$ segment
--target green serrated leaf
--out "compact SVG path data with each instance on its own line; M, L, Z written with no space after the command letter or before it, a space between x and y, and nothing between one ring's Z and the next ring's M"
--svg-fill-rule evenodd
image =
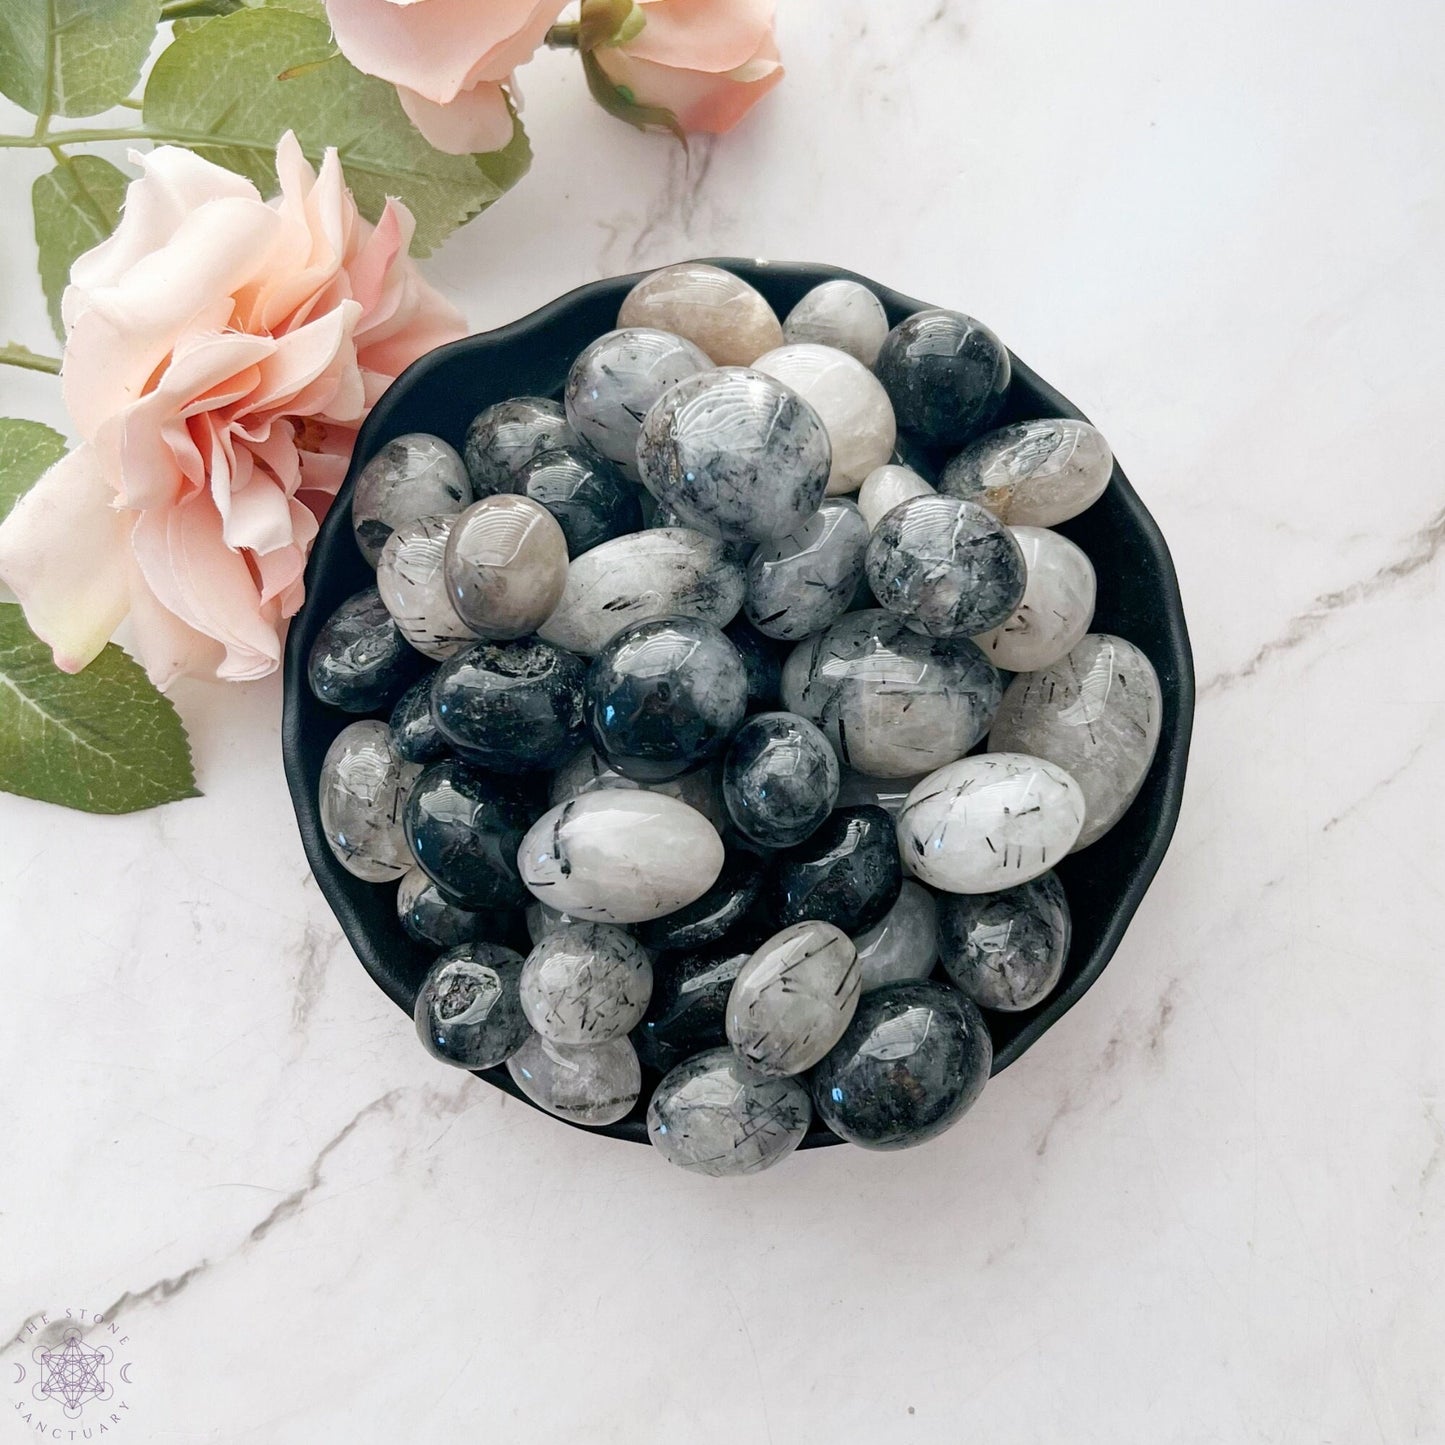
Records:
M129 178L115 166L97 156L81 155L63 159L54 169L38 177L32 187L32 205L41 279L55 333L64 340L60 304L74 260L110 235L118 221Z
M72 676L55 670L49 649L29 632L19 607L0 605L0 790L94 813L128 813L197 795L187 735L171 703L152 686L139 666L112 643L83 671Z
M160 10L159 0L0 0L0 91L32 115L88 116L105 111L128 96L136 83L155 36Z
M252 179L265 192L275 188L274 145L287 128L294 130L306 154L317 163L328 145L337 147L346 175L362 213L374 219L390 195L403 199L417 219L413 251L424 256L449 234L494 201L525 171L530 154L519 124L508 147L491 159L447 155L432 149L407 119L390 84L362 75L336 52L326 23L287 9L271 7L245 10L213 20L179 38L159 56L147 84L143 115L148 128Z
M64 456L68 448L64 437L49 427L28 419L0 418L0 522L8 515L15 503L40 477L46 470Z

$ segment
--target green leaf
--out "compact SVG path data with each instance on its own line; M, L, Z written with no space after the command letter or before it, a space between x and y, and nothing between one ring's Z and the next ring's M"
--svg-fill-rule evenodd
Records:
M39 478L47 469L64 456L68 448L64 437L49 427L28 419L0 418L0 522L8 515L15 503Z
M53 170L38 177L32 189L32 205L41 279L54 329L61 340L65 339L59 306L74 260L110 235L118 221L128 179L117 167L94 155L66 156Z
M211 21L177 38L157 59L146 88L143 117L148 128L252 179L266 193L275 187L274 148L282 133L291 128L314 164L334 144L362 214L375 219L389 195L403 199L417 219L414 251L424 256L456 228L496 200L526 170L531 154L519 124L507 149L490 157L452 156L433 150L407 119L390 84L359 74L335 49L326 23L281 7L243 10Z
M41 355L18 343L11 342L0 346L0 364L58 375L60 370L60 361L55 358Z
M0 605L0 790L94 813L127 813L198 795L185 731L171 703L151 686L140 667L112 643L83 671L72 676L55 670L49 649L28 631L19 607Z
M159 14L159 0L0 0L0 91L32 115L88 116L105 111L128 96L136 83L155 36Z

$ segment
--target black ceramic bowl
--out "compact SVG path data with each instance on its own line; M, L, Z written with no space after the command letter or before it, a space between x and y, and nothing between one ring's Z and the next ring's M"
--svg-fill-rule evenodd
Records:
M380 399L360 432L346 483L320 531L306 573L306 603L291 625L285 653L283 739L285 769L308 861L349 942L376 983L409 1016L432 955L404 934L396 917L393 886L368 884L347 873L334 858L320 828L316 791L322 760L333 737L354 718L317 702L307 685L306 660L320 627L343 600L375 579L354 542L350 519L351 488L360 469L390 439L409 432L436 433L460 449L468 423L486 405L516 395L559 395L571 362L589 341L614 327L620 303L640 275L596 281L507 326L435 350L413 364ZM1156 757L1136 802L1104 839L1059 864L1073 916L1073 939L1061 983L1041 1005L1024 1013L991 1015L995 1073L1013 1063L1080 999L1105 968L1163 859L1176 823L1184 782L1194 703L1193 666L1177 581L1168 549L1151 516L1116 465L1109 488L1093 507L1057 528L1085 549L1097 568L1098 588L1093 630L1118 634L1142 648L1157 670L1162 690L1162 729ZM755 285L783 317L807 291L824 280L842 277L863 281L881 298L892 324L927 305L845 271L823 265L768 263L724 258L715 262ZM1035 417L1082 417L1082 413L1015 357L1007 407L998 424ZM647 1142L644 1119L649 1090L645 1079L642 1098L628 1119L595 1132L634 1142ZM489 1083L523 1099L504 1067L481 1073ZM803 1147L841 1142L816 1122Z

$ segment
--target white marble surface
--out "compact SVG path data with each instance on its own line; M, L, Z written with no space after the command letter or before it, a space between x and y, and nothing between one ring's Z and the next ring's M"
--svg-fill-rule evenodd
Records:
M430 272L486 327L600 274L711 252L830 259L980 315L1100 423L1171 541L1182 577L1202 682L1189 791L1174 848L1114 962L1090 995L939 1144L895 1157L831 1149L732 1185L668 1170L647 1152L580 1135L432 1062L353 959L306 872L278 762L279 685L180 688L205 798L129 819L94 819L0 798L0 1082L6 1145L0 1184L0 1331L69 1307L118 1315L132 1367L118 1439L179 1442L852 1442L1368 1445L1445 1439L1440 1363L1445 1342L1445 972L1440 955L1445 519L1436 444L1445 371L1438 340L1444 297L1439 0L1223 0L1206 7L1166 0L782 0L787 82L733 137L680 153L604 119L561 57L544 60L527 86L538 163L522 189L444 248ZM43 344L23 206L4 214L0 333ZM5 373L2 409L60 419L49 381ZM0 1383L0 1440L36 1438L11 1410L20 1388ZM6 184L28 186L33 161L5 155ZM29 1348L0 1347L0 1382Z

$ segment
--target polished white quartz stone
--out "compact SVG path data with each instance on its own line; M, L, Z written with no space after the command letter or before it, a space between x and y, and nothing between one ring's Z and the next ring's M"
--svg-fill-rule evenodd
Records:
M651 960L646 950L621 928L607 923L577 922L553 928L536 943L524 962L520 984L521 1007L533 1029L544 1038L563 1045L591 1045L626 1035L641 1021L651 995L653 980Z
M1078 783L1057 765L1025 754L998 752L962 758L931 773L911 791L896 821L899 848L914 876L932 887L955 893L991 893L1020 884L1047 871L1071 850L1083 824L1086 804Z
M729 995L726 1018L727 1037L740 1058L760 1072L772 1075L792 1075L804 1072L818 1062L841 1037L853 1015L860 992L861 975L855 946L843 931L828 922L808 920L789 926L763 943L740 969Z
M892 508L914 497L933 494L936 490L929 482L910 467L894 463L886 463L872 470L865 478L858 493L857 504L871 531Z
M898 433L891 401L879 380L856 358L833 347L806 343L785 345L758 358L753 368L771 376L802 396L819 415L828 434L832 455L826 494L838 495L857 491L868 474L888 462Z
M883 919L871 929L854 938L862 977L861 988L863 993L890 982L926 977L932 972L939 950L937 907L932 895L919 883L905 878L896 902Z
M724 847L716 829L701 813L676 799L652 792L606 790L580 796L550 809L528 831L517 854L521 879L536 898L552 908L584 919L625 924L645 921L671 913L700 897L716 881L724 859Z
M478 635L462 620L449 596L443 566L447 540L457 519L456 515L437 515L403 522L389 535L377 562L377 589L387 609L410 645L433 660L444 661L478 641Z
M686 262L665 267L641 279L624 300L616 321L620 328L645 327L680 335L702 350L716 366L749 366L760 355L782 343L781 324L769 303L753 286L727 270L699 262Z
M989 748L1022 751L1048 759L1069 772L1081 788L1086 804L1085 823L1074 845L1075 851L1097 840L1115 824L1137 795L1153 757L1161 729L1161 694L1157 675L1147 656L1130 642L1105 634L1089 634L1062 659L1044 670L1014 679L1005 692L989 736Z
M694 616L724 627L741 609L745 589L744 574L725 542L685 527L662 527L631 534L601 544L571 562L560 602L538 631L540 637L581 655L594 656L621 627L670 615Z
M555 1043L535 1033L507 1060L506 1067L514 1082L529 1099L554 1115L580 1125L598 1127L617 1122L630 1113L641 1092L641 1069L634 1047L626 1036L582 1047Z
M1012 616L999 626L973 638L997 667L1013 673L1031 672L1053 665L1083 637L1092 623L1096 594L1096 575L1092 563L1082 549L1061 534L1045 528L1015 526L1010 529L1024 557L1027 573L1024 595Z
M1112 476L1113 458L1109 445L1097 429L1082 420L1057 418L1025 421L1001 428L973 441L949 463L940 479L940 491L981 503L1010 525L1053 526L1084 511L1104 493Z
M872 367L889 329L888 319L882 303L872 291L860 283L841 278L823 282L805 294L789 313L783 322L783 335L786 343L815 343L846 352L868 368Z

